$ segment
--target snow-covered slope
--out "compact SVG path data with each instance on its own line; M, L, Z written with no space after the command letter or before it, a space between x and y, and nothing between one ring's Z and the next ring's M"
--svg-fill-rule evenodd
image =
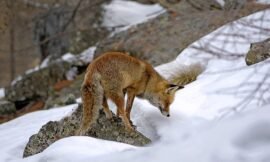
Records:
M50 120L54 121L59 120L63 117L69 114L77 105L71 105L61 109L53 109L49 111L44 110L44 111L33 112L18 118L6 123L0 125L0 145L1 143L0 152L0 162L4 162L12 160L16 161L23 158L22 157L24 148L28 140L31 135L37 133L41 127L43 125L49 121Z
M195 62L200 62L206 66L206 71L194 82L188 85L176 94L175 102L171 106L171 118L164 118L157 109L144 100L136 99L132 111L132 119L138 130L153 140L153 144L146 147L136 147L116 142L99 140L89 137L70 137L57 141L41 153L27 158L22 159L23 150L30 136L38 131L43 124L51 120L57 120L69 114L76 108L76 104L57 109L35 112L21 117L4 124L0 125L0 161L6 162L10 161L15 162L87 162L91 161L100 162L137 162L146 161L161 162L165 161L176 162L182 161L187 162L266 162L270 161L270 131L268 127L270 123L270 105L255 99L250 102L243 102L257 87L255 83L265 78L265 74L269 72L270 67L269 60L247 68L244 62L244 58L239 55L247 52L250 42L261 40L270 36L269 30L270 22L250 21L254 18L264 15L270 15L270 10L265 13L260 12L223 27L203 38L189 47L173 62L157 67L158 71L166 76L168 71L178 70ZM208 51L215 51L220 54L232 53L240 57L219 57ZM260 86L261 90L266 91L263 97L269 101L270 93L265 86ZM258 24L267 30L248 27L245 23ZM204 47L210 50L203 51L193 47ZM265 82L270 83L269 76ZM110 107L115 107L110 102ZM259 95L254 92L252 95ZM223 51L218 49L227 49Z

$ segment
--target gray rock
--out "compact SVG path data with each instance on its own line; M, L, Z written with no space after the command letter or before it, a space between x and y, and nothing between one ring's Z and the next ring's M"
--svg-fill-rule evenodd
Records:
M57 97L53 95L48 98L45 104L45 107L43 108L47 109L51 108L56 107L67 105L73 104L76 103L76 97L71 93L65 95L61 95Z
M216 8L212 8L210 3L205 4L202 10L192 6L188 1L182 1L179 3L174 5L174 10L178 12L175 14L164 13L157 17L142 24L130 28L129 30L121 32L100 42L95 53L95 57L97 57L103 53L109 51L124 51L129 53L134 56L147 61L155 66L167 62L174 60L178 54L192 43L202 37L223 25L232 21L266 8L261 6L255 6L252 8L241 8L234 15L230 12ZM209 7L204 7L209 4Z
M51 145L53 143L58 140L69 136L73 136L79 125L81 119L82 111L82 106L80 105L70 116L66 117L59 121L51 121L46 124L40 129L38 133L31 136L24 150L23 157L27 157L41 152ZM122 123L121 119L114 115L112 120L108 120L103 112L104 111L100 111L100 115L97 122L85 135L97 138L108 140L116 141L138 146L142 146L150 143L151 141L140 133L136 131L129 132L125 130L124 124Z
M77 76L76 77L69 86L64 88L59 91L56 91L52 92L48 98L45 103L45 109L49 109L54 107L57 106L61 106L71 104L76 102L76 98L82 97L81 96L81 91L80 93L81 85L84 79L85 73L83 73Z
M246 56L245 60L247 65L252 65L263 61L270 57L270 38L267 39L259 42L251 43L250 48Z
M47 67L31 73L23 75L20 80L16 81L13 85L10 86L5 88L5 95L6 99L13 102L18 101L22 101L31 99L42 98L47 98L49 94L52 89L52 85L56 83L61 80L64 80L66 76L65 77L66 71L67 71L71 68L71 64L65 61L59 62L58 61L51 64Z
M76 69L76 74L72 77L75 77L84 71L87 66L91 60L90 60L89 56L85 54L80 54L82 55L77 55L70 58L71 59L66 61L59 59L52 62L46 67L40 69L23 75L18 79L14 81L11 85L5 88L5 95L6 99L10 101L19 103L23 101L29 101L39 99L46 101L49 96L53 96L56 92L55 91L55 87L56 83L61 83L61 81L69 79L67 75L71 70ZM76 93L75 97L78 97L79 91L80 93L80 88L81 80L79 80L75 87L73 87L72 91L67 92L61 96L65 96L61 98L62 102L65 97L66 99L66 95L72 93Z
M16 108L14 103L4 100L0 100L0 115L7 115L12 114L16 112Z

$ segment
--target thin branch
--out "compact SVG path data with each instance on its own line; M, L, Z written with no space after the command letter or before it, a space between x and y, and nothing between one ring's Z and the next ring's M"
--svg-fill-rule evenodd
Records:
M83 1L84 0L80 0L75 7L70 18L69 19L66 24L63 25L62 32L64 32L67 28L71 22L72 22L75 17L80 6Z

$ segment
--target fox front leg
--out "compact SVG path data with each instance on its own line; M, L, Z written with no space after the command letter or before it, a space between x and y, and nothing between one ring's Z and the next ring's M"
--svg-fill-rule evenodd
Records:
M110 97L112 101L116 104L117 108L117 112L118 112L120 118L121 118L124 123L126 129L130 131L131 130L133 130L133 127L131 126L129 121L125 113L124 104L125 106L124 97L123 95L113 94L114 95L110 95L112 96Z
M127 99L126 108L125 112L128 120L132 123L130 119L130 115L133 103L134 102L135 94L134 90L130 89L127 91Z

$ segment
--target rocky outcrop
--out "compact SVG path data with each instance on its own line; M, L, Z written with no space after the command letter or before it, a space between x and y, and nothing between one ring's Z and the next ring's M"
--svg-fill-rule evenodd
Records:
M74 55L68 54L62 59L58 59L39 69L36 69L31 72L25 74L16 79L11 85L5 88L5 98L9 101L18 103L29 100L29 101L39 99L46 100L49 96L53 95L55 91L59 90L65 86L66 86L72 82L67 80L73 80L76 76L84 71L92 59L93 48L90 48L84 52L80 55ZM80 88L76 89L79 93Z
M270 57L270 38L267 39L259 42L251 43L250 48L246 56L245 60L247 65L252 65L263 61Z
M14 103L4 100L0 100L0 115L4 115L13 114L16 112L16 108Z
M79 125L81 119L82 111L82 105L79 106L70 116L66 117L59 121L51 121L46 124L40 129L38 133L31 136L24 150L23 157L27 157L41 152L51 145L53 143L58 140L69 136L73 136ZM84 135L102 139L116 141L138 146L142 146L150 143L151 141L146 137L139 132L136 131L128 132L125 128L120 118L119 118L114 115L112 120L107 119L105 115L101 109L100 114L97 123Z
M85 73L81 73L83 74L78 75L75 80L69 82L71 83L67 86L64 85L64 88L57 90L50 94L50 95L46 101L44 109L49 109L58 106L62 106L75 103L77 98L78 98L81 96L81 92L80 92L82 81L83 83ZM64 83L62 83L62 84L66 84ZM68 82L67 80L66 82ZM60 83L61 85L61 81Z
M56 96L55 95L49 96L49 97L46 101L46 103L44 107L45 109L49 109L51 108L63 106L72 104L76 103L76 98L72 93L68 93L68 94ZM80 89L79 87L78 90Z
M235 12L220 9L212 6L212 4L208 3L204 4L203 8L200 9L191 4L187 1L184 0L179 3L174 5L174 11L178 11L175 13L165 13L153 19L124 31L117 34L100 42L95 53L95 58L106 51L123 51L128 52L132 55L142 59L146 60L155 66L172 60L183 50L192 43L207 34L213 31L223 25L239 18L253 13L266 8L266 6L243 7ZM207 4L211 6L205 6Z
M58 82L59 81L66 79L65 73L71 68L71 64L65 61L61 61L63 62L56 62L51 64L47 67L24 75L18 80L14 82L14 84L6 88L5 89L5 98L10 101L15 102L23 101L38 98L47 98L49 94L52 89L52 85Z

